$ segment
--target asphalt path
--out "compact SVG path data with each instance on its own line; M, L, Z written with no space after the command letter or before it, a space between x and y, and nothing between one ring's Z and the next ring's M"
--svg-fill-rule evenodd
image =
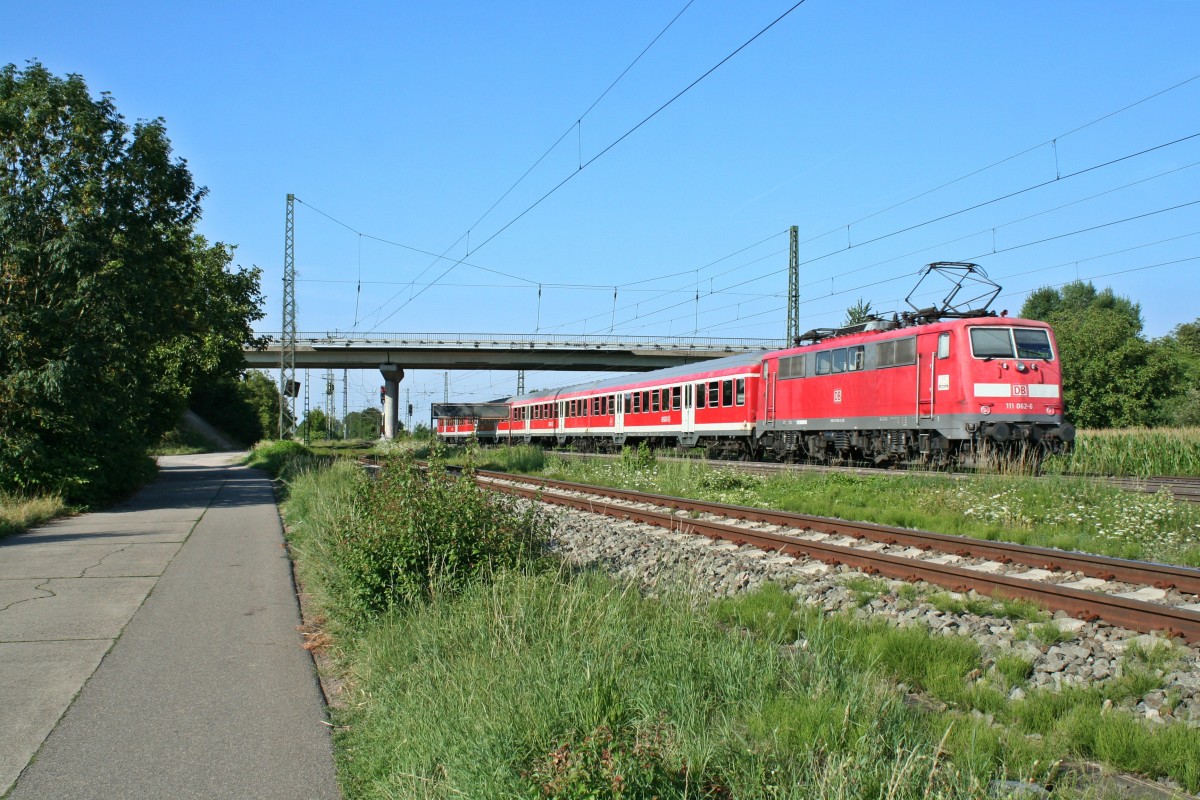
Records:
M160 457L160 478L118 509L57 521L0 542L0 794L9 800L103 798L337 798L327 714L311 658L301 646L298 606L271 485L262 473L233 465L228 454Z

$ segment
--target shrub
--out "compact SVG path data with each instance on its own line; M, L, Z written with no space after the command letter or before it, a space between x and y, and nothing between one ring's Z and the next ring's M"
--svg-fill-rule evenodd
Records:
M340 601L354 614L375 614L429 599L439 594L456 594L489 570L532 562L542 553L546 539L546 526L534 505L521 509L517 500L479 488L468 468L460 477L449 473L435 450L423 472L408 455L384 466L375 480L361 487L355 500L351 523L341 532L333 552L346 578L342 583Z

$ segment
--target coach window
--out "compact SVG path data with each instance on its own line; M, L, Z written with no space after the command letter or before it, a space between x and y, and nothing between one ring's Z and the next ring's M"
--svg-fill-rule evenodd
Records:
M719 381L711 381L709 385L708 403L709 407L719 407Z
M679 410L681 407L681 387L677 386L671 388L671 410Z
M615 415L617 412L617 407L618 397L614 395L609 395L609 409L608 413L611 415Z
M937 357L940 359L945 359L949 357L950 351L950 332L944 332L939 334L938 340Z
M816 375L825 375L830 374L832 370L833 358L832 351L824 351L816 354Z
M693 388L691 384L684 386L684 408L693 408Z
M735 404L742 407L745 403L745 378L740 378L735 380Z
M733 406L733 381L729 379L722 381L722 406Z
M696 408L706 408L707 390L705 384L701 383L696 385Z
M655 413L659 412L660 408L660 396L659 391L655 390L650 393L651 401L651 411Z

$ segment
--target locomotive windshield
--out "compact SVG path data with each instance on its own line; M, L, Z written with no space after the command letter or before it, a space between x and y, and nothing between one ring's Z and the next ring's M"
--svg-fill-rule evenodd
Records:
M1053 356L1048 333L1045 329L1033 328L979 327L970 329L970 336L973 356L977 358L1030 358L1052 360Z

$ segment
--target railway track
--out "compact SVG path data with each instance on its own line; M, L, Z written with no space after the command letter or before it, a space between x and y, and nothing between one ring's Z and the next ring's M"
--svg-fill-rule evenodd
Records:
M754 474L771 475L793 472L848 472L859 475L903 476L911 472L904 470L849 466L845 467L804 464L793 464L702 459L667 456L656 456L663 461L704 463L709 466L731 468ZM1155 494L1165 489L1178 501L1200 503L1200 477L1176 476L1164 476L1141 478L1091 476L1075 475L1105 482L1117 488ZM581 453L554 451L554 455L565 458L588 459L612 459L620 457L613 454ZM935 474L958 478L970 477L978 473L940 471Z
M807 558L833 565L843 564L868 573L909 581L923 581L955 591L1033 600L1053 611L1063 611L1082 620L1096 619L1141 632L1161 631L1200 643L1200 570L953 536L783 512L742 507L479 470L475 478L490 488L527 498L759 548L782 555Z

